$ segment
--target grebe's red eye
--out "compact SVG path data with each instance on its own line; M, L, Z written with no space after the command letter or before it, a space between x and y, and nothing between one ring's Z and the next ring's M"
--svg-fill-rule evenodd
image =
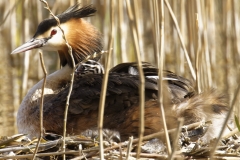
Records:
M56 34L57 32L56 28L55 30L54 28L51 32L51 35L49 36L52 36Z

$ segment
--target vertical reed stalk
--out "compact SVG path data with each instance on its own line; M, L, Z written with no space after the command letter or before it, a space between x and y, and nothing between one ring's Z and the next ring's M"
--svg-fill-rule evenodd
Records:
M137 35L136 25L134 24L134 20L133 13L130 2L130 0L126 0L127 10L128 15L130 22L130 24L132 32L134 43L135 53L137 58L137 62L139 74L140 83L139 92L140 98L139 107L140 112L139 130L139 140L137 152L137 159L139 159L139 155L141 150L141 145L143 137L144 131L144 113L145 95L145 88L144 83L145 85L145 80L142 67L142 63L141 59L139 43Z
M104 155L103 138L103 124L105 103L106 97L107 85L108 81L110 64L110 60L112 53L112 49L114 38L115 29L114 16L114 0L111 0L110 3L110 19L111 25L109 35L108 51L108 55L106 61L105 69L105 73L103 79L102 87L101 90L99 107L98 120L99 141L100 153L100 157L102 160L104 159Z
M41 101L39 112L40 113L39 118L40 124L39 122L40 126L39 125L40 129L40 133L39 135L40 135L35 149L34 152L33 157L32 159L34 160L36 156L36 154L38 150L39 145L43 136L44 129L43 126L43 107L44 97L44 93L46 82L47 73L44 62L43 57L41 52L39 52L40 59L41 65L42 70L44 74L43 84L42 86Z
M165 133L165 137L167 145L168 154L170 158L170 156L172 152L171 147L169 136L167 130L166 120L164 108L163 103L163 80L162 82L163 76L163 65L165 57L164 54L164 23L165 19L164 14L164 4L163 0L160 1L161 7L161 12L159 12L158 1L156 0L154 2L154 9L155 21L156 37L156 45L161 47L157 47L157 54L159 54L159 59L157 59L158 65L158 75L159 79L158 86L158 104L160 107L160 108L164 131ZM159 26L159 17L158 15L162 16L161 17L160 29Z
M127 48L126 44L127 40L127 36L126 32L127 34L126 22L124 20L124 14L123 9L124 11L124 6L123 2L125 1L119 0L118 3L118 25L120 46L120 51L119 51L121 55L121 62L126 62L128 59L127 52Z

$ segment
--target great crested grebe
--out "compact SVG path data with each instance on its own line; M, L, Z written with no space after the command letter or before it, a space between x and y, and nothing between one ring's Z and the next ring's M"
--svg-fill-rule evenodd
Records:
M73 64L68 52L65 42L62 38L62 33L58 27L55 19L51 18L45 20L40 23L35 34L32 39L16 49L11 53L14 54L37 48L49 51L57 51L61 62L62 68L47 76L44 97L43 122L45 131L62 134L63 128L63 117L65 108L66 98L68 93ZM164 71L164 91L166 91L165 100L165 109L168 128L172 128L176 127L177 118L182 117L185 119L185 124L191 123L203 120L212 120L213 124L204 137L208 140L217 136L221 128L220 126L224 120L228 112L227 101L225 97L214 90L200 94L196 94L190 81L171 72ZM139 109L138 105L139 99L138 89L139 85L139 78L135 63L122 63L111 69L108 82L104 121L104 128L108 129L117 130L124 141L129 136L138 136L138 131ZM89 129L97 127L99 100L103 75L103 69L98 62L88 61L76 69L74 82L69 107L67 126L67 134L79 134ZM102 37L98 30L92 25L82 18L92 16L96 11L91 5L80 8L78 3L57 16L59 18L66 37L73 50L73 56L76 64L82 61L87 56L102 50ZM41 80L29 90L22 102L17 115L17 125L20 133L25 133L32 137L39 135L39 107L43 80ZM156 100L157 96L157 69L148 63L143 63L146 84L145 85L145 134L153 133L162 130L162 125L159 107Z

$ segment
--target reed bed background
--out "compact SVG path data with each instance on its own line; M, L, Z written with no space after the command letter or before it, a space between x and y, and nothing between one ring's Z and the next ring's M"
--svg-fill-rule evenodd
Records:
M168 0L169 3L177 20L184 42L187 51L194 69L197 73L198 81L198 90L201 92L210 88L215 88L229 95L231 101L235 90L238 86L239 78L240 46L240 2L236 0ZM28 89L32 87L38 81L43 78L43 73L40 64L38 52L40 50L35 50L15 55L10 54L12 50L32 38L39 22L48 17L49 13L41 2L28 0L9 0L0 2L0 57L1 61L0 66L0 135L11 135L17 133L16 126L16 114L19 106ZM137 33L141 56L142 60L149 62L157 66L157 46L155 45L158 38L155 33L154 14L153 9L154 5L154 0L130 0L133 11L134 22L137 26ZM114 33L113 50L111 58L111 67L122 62L127 62L136 61L134 45L125 1L115 1L114 10L114 18L115 22ZM164 56L165 56L163 68L174 72L195 82L194 78L191 73L183 51L176 27L168 8L165 4L164 9L165 16L164 23ZM102 32L105 46L104 50L108 49L109 36L111 24L110 19L110 0L81 0L82 5L93 4L98 10L95 16L86 18ZM70 6L76 3L74 0L69 1L61 0L49 0L48 3L54 14L60 13ZM59 61L56 53L44 53L44 60L49 74L53 72L59 68ZM238 107L240 102L239 96L235 108L235 114L240 116ZM105 62L106 54L102 59L103 64ZM159 22L161 22L161 17L159 14ZM161 8L159 8L159 13L161 12ZM155 1L159 3L160 7L160 1Z

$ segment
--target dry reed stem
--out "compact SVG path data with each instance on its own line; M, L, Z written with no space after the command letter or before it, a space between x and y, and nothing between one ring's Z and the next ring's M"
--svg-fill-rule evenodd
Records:
M46 83L47 72L45 66L42 53L40 51L39 54L41 64L42 70L44 74L44 76L42 88L41 98L40 111L40 116L39 114L40 118L39 117L40 125L40 134L36 147L34 151L33 158L31 159L35 159L36 155L37 151L38 153L38 148L40 144L41 139L43 136L43 130L44 132L43 125L43 109L44 95L44 91Z
M100 57L104 54L109 52L110 51L105 51L101 50L103 51L93 53L92 55L87 55L89 56L85 57L85 59L80 62L79 63L75 65L75 69L77 65L78 67L78 65L86 62L91 59L98 58L96 57ZM109 49L112 50L112 48Z
M164 0L166 5L173 20L175 26L177 30L178 35L183 49L185 54L186 59L190 70L191 72L191 74L194 80L196 80L196 74L193 68L192 63L189 57L187 50L185 46L184 41L179 28L178 23L174 14L168 1L169 0Z
M185 5L185 1L182 0L180 3L181 3L180 6L180 13L181 17L180 22L180 28L181 34L182 32L184 36L184 34L185 30L184 32L185 25L186 25L184 21L186 18L184 14L184 10L186 9ZM184 54L182 50L180 48L180 44L179 47L180 52L179 59L179 65L175 66L180 69L179 70L180 75L184 75L183 74L185 70L184 65ZM176 39L177 39L176 42L177 40L179 44L179 39L178 41L177 35L176 36L175 40ZM177 34L177 33L176 29L175 31L176 33ZM177 8L179 7L178 5Z
M140 157L142 158L153 159L157 158L155 159L166 159L167 157L167 155L163 155L155 153L140 153ZM132 156L136 156L138 154L135 152L130 152L129 154ZM179 155L174 157L175 158L179 157L178 158L182 157L183 156ZM121 154L118 152L113 152L116 154ZM122 153L126 155L128 153L124 152ZM129 157L129 159L126 158L126 160L132 159Z
M185 132L188 130L195 129L193 128L198 128L200 126L207 125L207 126L212 124L212 121L205 121L207 122L203 121L199 121L201 122L198 122L187 125L182 126L182 131Z
M167 128L165 114L163 103L163 92L162 88L163 84L162 78L163 80L163 63L165 58L164 53L164 4L162 0L161 3L161 14L160 12L161 18L161 25L159 22L159 16L158 1L156 0L154 0L152 5L154 14L154 20L155 38L156 55L157 59L156 59L158 67L158 75L159 79L158 84L158 97L157 101L161 112L161 116L163 124L163 126L165 134L165 138L167 145L168 154L170 157L171 153L171 146L169 136L167 132ZM160 31L159 25L160 24L161 29Z
M139 154L141 158L153 158L162 159L166 159L167 157L167 155L162 155L154 153L141 153ZM94 156L94 154L90 154L88 155L84 157L84 156L74 158L71 160L80 160L85 158L86 159L92 156ZM129 153L131 156L135 156L136 158L137 154L136 152L131 152ZM121 158L120 155L121 157L121 152L114 151L115 155L117 154L118 156L119 154L119 158ZM173 158L178 158L182 157L182 155L178 155ZM127 152L122 152L122 154L127 155ZM109 159L112 157L107 158ZM130 156L129 159L131 159ZM126 158L125 158L125 159L129 160Z
M185 119L182 118L178 119L179 123L175 134L177 134L173 137L175 137L175 139L172 146L172 151L169 158L171 160L176 156L174 156L176 153L177 146L179 139L179 138L181 131L184 121L184 120Z
M197 84L196 82L197 86L196 88L198 93L201 93L204 88L204 77L207 75L203 73L205 72L204 66L205 68L205 64L203 60L203 54L204 46L202 42L203 28L203 24L201 8L201 3L200 5L199 1L195 1L194 5L196 6L196 32L198 33L195 33L196 37L197 51L197 55L195 56L197 60L196 59L196 64L195 64L197 68L195 69L199 72L197 74L196 72L196 77L198 74L198 78L196 78ZM204 76L202 75L206 75Z
M111 25L110 29L109 42L108 47L109 53L107 57L105 68L105 73L103 79L103 81L101 89L100 99L98 115L98 122L99 138L99 142L100 158L103 159L104 159L104 155L103 138L103 126L104 112L106 96L107 86L108 82L109 72L112 50L111 47L112 49L114 38L114 33L115 28L114 17L114 1L110 1L110 19Z
M141 58L144 58L145 56L144 50L143 35L142 26L143 28L142 21L143 18L141 12L139 8L140 8L142 2L141 2L138 0L133 0L133 8L134 20L136 28L137 35L138 37L139 49L141 54Z
M64 152L54 152L44 153L40 153L36 154L36 157L40 157L51 156L56 155L71 154L79 154L79 151L68 151ZM8 156L0 157L0 159L19 159L28 158L32 158L33 156L33 154L25 154L27 155L22 155Z
M215 6L214 1L207 1L208 15L208 19L206 20L207 28L207 34L211 33L210 34L210 36L208 36L209 41L209 50L211 57L211 68L213 72L212 73L212 79L213 77L212 83L213 87L215 85L214 82L215 84L214 80L216 76L216 72L214 72L214 70L216 67L217 66L216 61L216 34L215 17Z
M127 40L127 30L126 25L124 19L124 11L123 13L124 7L123 2L125 1L120 0L116 2L118 2L118 26L119 34L118 32L119 36L120 50L121 58L121 62L126 62L128 59L127 52L127 48L125 44L126 44Z
M234 12L233 16L234 24L235 34L234 34L236 41L236 46L237 54L240 55L240 39L239 32L240 34L239 19L239 15L235 12L237 12L237 5L238 7L236 0L233 0L233 8Z
M201 43L201 53L200 55L202 55L201 60L202 63L199 63L202 65L198 67L201 67L202 76L201 77L202 89L209 89L212 85L212 80L211 65L210 61L209 48L207 34L207 27L206 20L204 20L204 17L206 17L204 10L207 7L202 7L205 6L204 1L196 1L196 6L198 15L199 27L198 26L199 32L199 40L202 40L203 42L204 43L199 42L197 43ZM204 53L203 55L202 53L203 51ZM199 93L201 92L200 90Z
M201 39L199 25L199 16L197 12L196 15L196 22L197 38L197 52L195 58L196 56L195 61L195 63L196 67L195 65L196 75L196 87L197 93L201 93L201 89L200 80L201 77L199 76L201 75L199 69L200 65L199 60L201 56L200 57L201 53L200 49L201 47Z
M150 18L152 23L151 28L153 39L153 43L154 41L153 45L154 53L155 63L158 64L157 60L159 59L159 54L157 54L157 47L158 47L156 43L156 38L157 38L156 35L156 31L155 27L156 28L154 12L150 12L150 14L151 18ZM153 0L149 0L148 3L149 1L149 7L152 11L154 9L153 4Z
M236 52L239 57L240 55L240 38L239 33L240 35L240 30L239 23L240 23L239 19L240 21L239 17L240 19L238 12L236 12L240 10L238 10L239 8L239 4L240 4L238 0L238 2L235 0L233 0L233 13L234 11L233 15L234 29L235 32L234 37L235 40L234 40L236 47ZM240 107L235 107L234 113L239 117L240 115ZM238 71L237 75L239 75L240 74L239 71L239 65L237 69L238 69L237 73ZM238 106L239 106L240 102L240 101L235 105ZM235 80L238 82L239 82L239 79ZM237 62L236 62L237 64L239 63Z
M16 147L15 145L15 147L3 148L0 149L0 153L3 154L5 152L15 152L19 151L24 152L29 152L35 149L33 148L36 148L36 145L33 144L33 142L30 142L30 144L25 144L25 146ZM61 138L56 140L55 140L44 143L41 143L39 147L41 151L51 148L55 147L62 144L63 143L63 139ZM75 143L76 144L81 144L90 145L88 144L92 145L95 144L93 140L91 140L75 141L70 138L71 139L66 140L66 144L67 144L71 145ZM94 150L91 148L88 150L83 151L86 152L90 152ZM97 150L99 149L95 148L96 151L99 151ZM34 142L35 144L35 141Z
M26 51L24 55L23 69L22 78L22 82L21 89L22 89L21 94L21 98L22 100L27 91L27 86L29 74L29 63L30 51ZM28 6L28 2L29 4L28 0L21 2L23 3L24 11L23 10L21 17L22 15L22 22L23 20L22 27L22 32L24 33L22 37L23 42L25 41L27 40L25 39L30 37L29 32L30 29L29 28L30 25L28 15L27 17Z
M193 2L195 1L187 1L185 5L186 6L185 11L186 9L186 14L187 28L189 30L186 30L185 35L187 38L186 38L189 42L189 51L188 49L190 57L195 57L196 49L197 45L196 41L197 43L196 36L196 30L195 32L196 26L194 25L195 23L195 11L192 11L195 9L193 9L194 7ZM185 62L185 54L183 48L182 50L184 61L182 62ZM185 26L186 24L184 23L185 24L183 28L181 29L185 29L186 28ZM179 39L179 34L178 36L178 41ZM182 47L182 44L181 45ZM186 70L185 71L186 73Z
M73 66L71 77L70 83L69 90L67 97L65 109L64 115L64 119L63 134L63 143L62 148L64 153L66 148L65 145L66 131L67 119L69 103L70 98L72 90L74 78L75 67L75 63L72 52L72 48L69 44L65 36L64 31L61 27L60 24L60 20L54 15L49 7L47 2L44 0L39 0L42 2L46 5L45 10L46 8L49 12L51 16L52 15L57 22L57 25L61 31L63 35L62 38L64 39L65 43L66 44L68 48L68 52L71 58ZM65 153L63 156L63 160L65 160Z
M226 128L228 121L232 114L233 109L239 93L240 87L240 85L238 85L238 87L235 92L234 97L232 101L231 106L228 113L223 125L220 133L211 151L211 159L213 158L214 154L215 151L218 145L223 134L225 128Z
M126 0L127 11L130 22L130 24L132 32L134 42L135 54L137 58L137 62L139 74L140 80L140 85L139 92L140 98L139 102L140 112L139 117L140 115L139 128L139 141L137 151L137 159L139 159L139 155L141 150L140 146L141 146L142 139L144 131L144 113L145 95L145 85L144 87L145 81L142 66L141 56L140 53L140 49L138 41L136 26L134 23L134 18L133 13L130 2L129 0Z
M167 127L165 113L163 103L163 80L162 82L163 76L163 68L165 59L164 46L164 41L165 43L164 36L164 31L165 33L164 26L165 21L164 8L164 2L165 1L161 0L161 14L160 33L160 57L160 63L158 63L158 75L159 79L158 86L158 102L160 105L161 112L165 135L167 146L168 151L168 155L171 155L172 153L171 145L169 136L167 133ZM159 13L158 7L157 0L156 1L156 9L157 9L155 13ZM156 16L157 19L159 19L158 14ZM158 31L159 29L159 24L158 26Z
M206 73L207 74L203 74L208 76L205 77L207 78L206 81L206 86L205 84L204 88L211 88L213 84L211 67L210 55L209 48L209 44L207 34L207 28L206 23L207 22L203 23L203 38L204 44L203 42L204 47L205 51L204 49L205 61L206 65L203 66L206 66L206 69L204 70Z
M222 139L226 139L238 133L239 133L239 132L238 128L233 129L231 132L230 132L222 137Z
M130 158L130 154L132 147L133 137L132 136L130 137L129 138L127 149L126 158L128 160Z

